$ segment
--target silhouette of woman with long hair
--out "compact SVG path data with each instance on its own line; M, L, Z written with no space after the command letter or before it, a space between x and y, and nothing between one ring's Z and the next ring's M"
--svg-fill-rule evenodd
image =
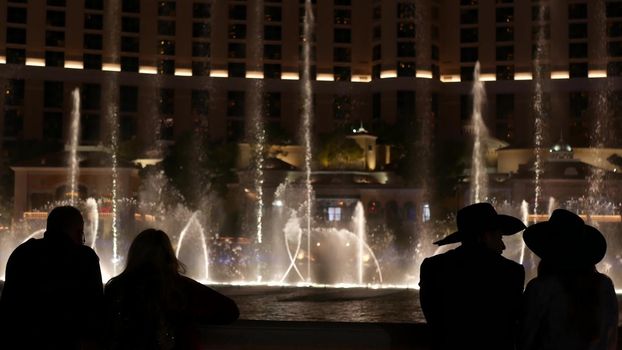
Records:
M125 270L118 276L110 280L105 287L105 296L107 311L110 349L192 349L198 347L198 324L225 324L235 321L239 315L238 308L233 300L183 275L184 267L176 258L169 238L163 231L152 229L144 230L135 238L130 247Z
M595 266L605 255L607 246L603 235L595 228L585 224L579 216L566 210L559 209L554 211L549 221L532 225L524 231L523 238L527 246L541 259L538 269L538 276L529 283L525 292L520 344L520 350L544 349L585 350L616 349L617 337L618 306L614 288L611 279L597 271Z

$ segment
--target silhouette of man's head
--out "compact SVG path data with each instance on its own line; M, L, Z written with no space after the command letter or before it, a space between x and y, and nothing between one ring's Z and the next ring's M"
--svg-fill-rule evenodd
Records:
M81 212L73 206L61 206L55 208L48 214L46 231L53 234L64 234L76 244L80 245L84 244L84 233L83 229L84 225L84 221Z
M456 221L458 230L433 244L442 245L456 243L460 242L465 245L478 245L489 249L499 254L506 248L501 236L515 234L525 229L525 225L518 219L507 215L498 214L492 205L488 203L477 203L465 207L459 210L457 214Z

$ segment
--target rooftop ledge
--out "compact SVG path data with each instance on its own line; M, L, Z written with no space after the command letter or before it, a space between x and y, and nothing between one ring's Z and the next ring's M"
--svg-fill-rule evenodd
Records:
M443 83L451 83L462 82L460 74L441 74L438 80ZM27 57L25 61L25 66L42 67L46 67L46 63L43 58L35 57ZM571 79L569 71L563 70L552 71L549 78L552 80L566 80ZM367 83L378 79L373 79L369 74L355 74L350 78L349 82ZM514 75L513 79L508 79L508 81L513 81L534 80L533 72L522 72L518 71ZM607 71L602 69L590 69L586 78L593 79L604 78L608 77ZM150 65L139 65L138 74L154 75L158 74L158 68ZM64 64L64 69L79 70L84 69L83 62L75 60L67 60ZM103 63L101 71L108 72L122 72L121 67L119 63ZM380 79L391 79L398 78L398 74L397 69L385 69L380 72ZM216 78L229 78L229 73L227 69L212 69L209 74L209 77ZM189 77L193 76L192 69L181 67L176 67L173 76L182 77ZM297 72L291 72L285 71L280 74L280 80L299 80L301 75ZM248 79L265 79L263 71L247 71L243 78ZM423 79L434 79L431 71L427 70L416 70L414 78ZM318 73L315 81L336 81L335 75L330 73ZM497 81L496 73L481 73L481 80L485 82L492 82ZM0 65L7 64L6 56L0 54Z

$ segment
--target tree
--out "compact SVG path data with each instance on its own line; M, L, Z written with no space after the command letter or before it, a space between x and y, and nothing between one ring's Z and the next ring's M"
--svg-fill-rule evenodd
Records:
M346 135L342 133L334 133L327 136L324 141L320 143L320 149L318 153L318 158L321 164L325 168L337 168L341 169L346 168L351 168L361 164L364 160L364 150L353 139L346 137Z
M191 131L180 137L169 149L162 163L162 167L166 176L183 197L188 205L195 207L199 204L201 198L209 192L214 191L223 196L227 190L227 184L235 181L235 163L237 156L237 145L233 143L213 143L203 140Z

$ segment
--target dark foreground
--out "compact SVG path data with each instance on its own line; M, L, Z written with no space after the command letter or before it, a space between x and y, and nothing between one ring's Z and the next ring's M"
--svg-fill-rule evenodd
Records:
M222 350L233 349L328 349L376 350L385 349L412 349L421 350L430 348L430 342L435 341L429 338L429 333L425 324L360 323L323 322L260 321L249 321L241 320L231 325L214 327L204 329L205 348ZM618 339L622 339L622 329L619 329ZM622 345L619 341L618 349L622 350Z

